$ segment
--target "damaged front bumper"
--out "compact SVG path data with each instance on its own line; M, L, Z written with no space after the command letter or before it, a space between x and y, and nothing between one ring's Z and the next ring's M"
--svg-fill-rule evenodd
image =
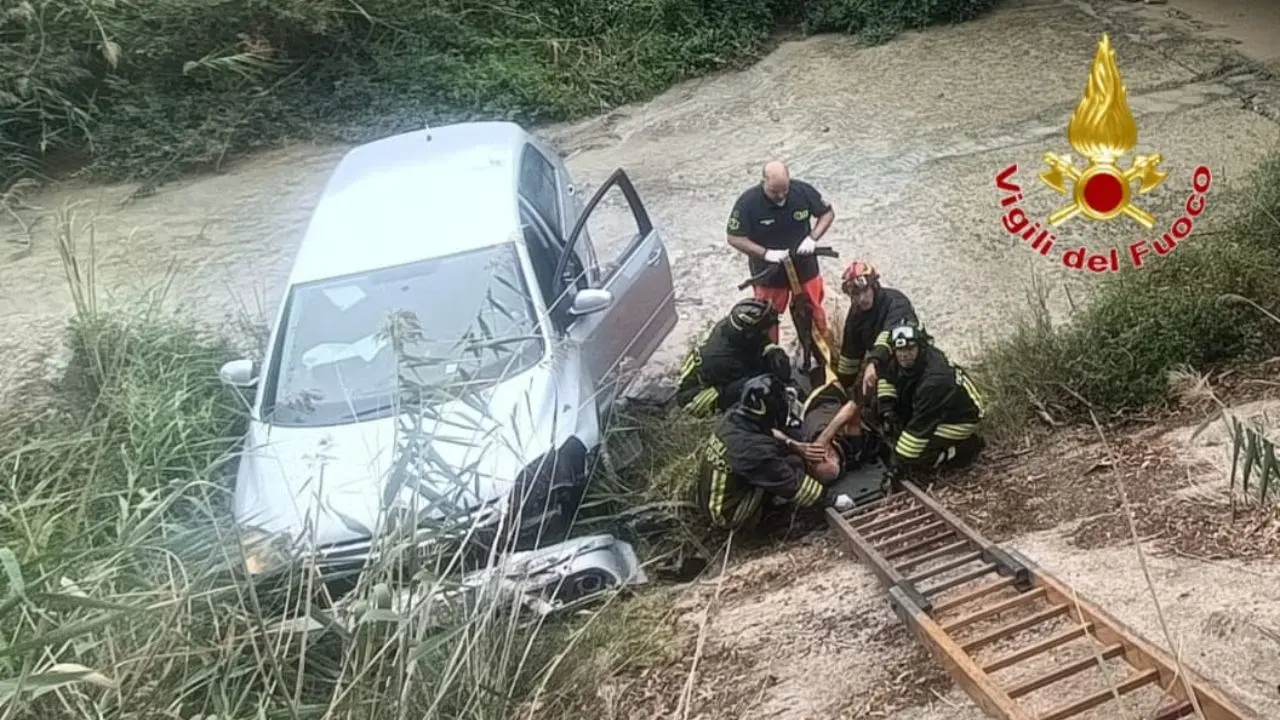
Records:
M279 623L276 627L283 630L309 632L336 625L351 631L370 619L399 620L439 627L447 626L491 609L514 610L534 619L578 608L600 599L613 590L646 584L649 580L631 544L610 535L600 534L576 538L538 549L507 554L496 559L494 565L468 574L458 583L449 587L424 583L410 583L396 589L376 588L367 593L351 593L334 604L328 611L330 624L311 617L294 618Z

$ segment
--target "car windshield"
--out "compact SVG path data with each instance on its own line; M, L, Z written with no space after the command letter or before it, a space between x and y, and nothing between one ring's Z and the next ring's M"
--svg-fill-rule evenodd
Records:
M457 389L480 390L532 366L542 358L544 346L514 244L506 244L411 264L300 285L290 295L267 388L264 412L275 425L325 425L390 415L396 403L404 404L418 393L404 393L403 379L411 391L417 388L457 394Z

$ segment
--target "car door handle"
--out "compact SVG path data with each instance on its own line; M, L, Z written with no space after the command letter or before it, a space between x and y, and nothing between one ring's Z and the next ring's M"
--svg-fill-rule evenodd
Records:
M645 263L650 266L657 266L661 259L663 254L663 249L660 247L655 247L649 254Z

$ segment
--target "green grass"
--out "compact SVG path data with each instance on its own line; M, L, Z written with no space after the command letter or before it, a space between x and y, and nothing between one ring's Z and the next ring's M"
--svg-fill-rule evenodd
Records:
M145 3L115 0L24 0L0 10L0 191L55 159L59 165L85 163L91 175L104 179L143 179L149 187L185 170L217 166L229 157L297 138L333 138L357 142L452 119L503 118L533 124L578 117L651 96L684 79L753 62L768 50L779 27L793 24L808 32L848 32L881 41L904 29L968 19L989 8L996 0L742 0L495 0L491 2L388 0L224 0L157 0Z
M1000 437L1019 436L1023 428L1041 424L1036 416L1046 413L1059 422L1088 421L1091 408L1100 419L1159 406L1171 397L1169 372L1187 367L1203 372L1233 362L1249 362L1280 351L1274 325L1260 309L1274 312L1280 299L1280 155L1272 155L1261 162L1249 187L1235 205L1242 209L1223 232L1192 238L1168 256L1103 281L1095 296L1065 326L1053 327L1041 302L1033 301L1033 309L1010 337L990 347L974 372L993 398L992 429Z
M29 408L0 417L0 718L311 717L356 718L426 717L492 719L520 716L576 717L595 702L593 688L617 673L670 660L677 647L668 602L659 590L628 603L621 593L571 617L527 624L502 597L465 606L433 628L415 620L421 613L386 601L401 579L397 566L370 566L353 593L352 629L339 614L315 604L322 596L306 563L251 581L241 574L241 540L229 523L229 481L245 420L243 400L217 380L217 367L253 342L228 337L153 305L99 308L90 259L76 252L77 225L65 213L60 218L68 285L79 309L65 335L70 352L64 373L46 387L33 385ZM666 507L662 490L643 483L638 465L602 479L592 491L583 530L627 529L612 509L648 503L664 529L681 528L678 504ZM456 550L443 543L418 557L417 572L403 584L426 594L452 587L460 578ZM329 630L304 636L277 627L279 608L319 619ZM644 545L657 553L680 543L659 536ZM396 537L387 538L387 550L405 550Z

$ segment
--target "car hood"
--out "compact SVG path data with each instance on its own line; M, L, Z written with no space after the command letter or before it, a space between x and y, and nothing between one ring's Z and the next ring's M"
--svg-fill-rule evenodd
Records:
M234 508L237 523L273 536L287 535L304 545L313 547L369 538L384 506L411 506L423 519L464 516L497 499L501 510L518 472L553 447L556 397L548 374L535 368L467 399L435 406L423 412L419 433L410 429L411 416L393 417L335 426L300 428L252 422L237 474ZM417 452L397 453L409 441Z

